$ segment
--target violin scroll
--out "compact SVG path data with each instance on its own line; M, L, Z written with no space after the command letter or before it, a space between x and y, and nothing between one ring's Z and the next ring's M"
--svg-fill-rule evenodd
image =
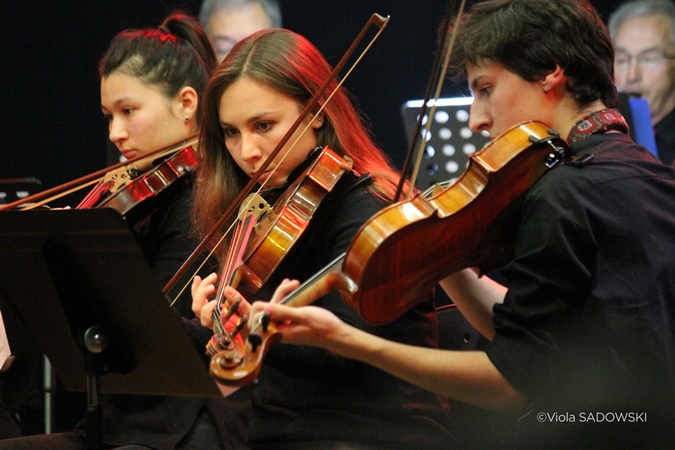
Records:
M210 374L224 384L231 386L239 386L249 384L255 380L261 368L263 360L268 351L281 341L282 337L267 313L262 313L249 328L227 343L227 349L224 345L220 351L213 354L210 366ZM353 294L357 287L352 281L345 276L341 269L344 258L344 254L336 258L328 265L305 282L283 300L282 304L293 306L299 306L308 304L332 291L339 291L345 298Z
M240 386L252 383L257 377L260 371L263 359L269 350L281 341L282 335L278 333L274 324L269 322L269 316L263 315L254 330L245 337L230 339L220 340L219 345L225 343L226 345L212 355L209 368L211 376L215 378L222 383L231 386ZM217 339L215 335L212 340Z

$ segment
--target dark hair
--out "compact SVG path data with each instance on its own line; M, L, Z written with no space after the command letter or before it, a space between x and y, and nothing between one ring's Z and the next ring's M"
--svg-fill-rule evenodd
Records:
M158 28L140 30L136 29L124 30L116 35L99 64L99 73L101 77L106 77L117 71L130 75L147 84L159 87L163 93L169 97L176 95L182 87L189 86L195 89L200 98L209 75L217 65L214 52L204 31L196 19L179 11L167 17ZM199 107L197 115L198 123L201 116Z
M219 110L220 100L225 90L240 78L245 77L282 93L295 100L303 108L328 78L332 70L322 54L304 37L284 29L264 29L238 43L209 79L203 99L204 115L200 135L200 146L203 159L199 169L195 210L197 226L204 232L208 232L250 178L237 166L225 146L223 130L219 120ZM386 155L376 146L345 91L339 88L320 114L324 117L322 126L316 130L318 146L328 146L335 152L352 160L354 170L360 173L370 173L373 179L370 189L381 198L393 199L399 175L389 164ZM326 97L336 89L338 81L334 80L317 104L317 110L326 101Z
M451 67L455 72L464 73L468 63L474 65L486 60L498 62L508 70L531 82L539 81L559 65L568 77L567 90L571 92L578 103L584 105L599 99L609 107L617 107L617 94L613 79L614 52L609 34L599 15L586 0L488 0L474 5L470 12L465 15L460 22L451 61Z

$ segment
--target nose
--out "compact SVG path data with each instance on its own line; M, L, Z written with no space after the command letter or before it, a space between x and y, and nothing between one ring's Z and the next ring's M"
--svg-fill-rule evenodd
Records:
M262 158L263 153L256 141L255 136L247 133L242 133L240 143L240 155L241 159L249 164L253 165Z
M113 116L109 123L109 137L110 141L116 144L122 140L128 137L128 133L124 125L121 120L117 119L117 121Z
M628 71L627 75L628 77L628 81L635 81L639 80L641 75L640 66L638 60L638 58L632 58L628 67Z
M484 130L489 132L489 130L492 124L492 120L490 114L481 105L474 101L470 107L469 126L472 132L476 133L480 132Z

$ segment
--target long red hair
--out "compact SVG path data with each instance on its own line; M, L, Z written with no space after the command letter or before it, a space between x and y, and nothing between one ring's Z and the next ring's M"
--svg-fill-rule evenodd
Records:
M218 114L221 96L236 80L244 76L267 86L296 100L301 107L305 106L328 78L332 69L318 49L302 36L285 29L265 29L238 43L209 79L203 99L203 119L201 127L200 144L202 157L196 195L195 220L199 231L204 235L209 232L250 178L237 166L226 148ZM388 200L393 198L400 175L390 164L384 152L375 145L369 132L345 91L340 87L322 111L324 125L316 130L318 145L329 147L340 155L349 157L353 162L353 169L362 174L369 173L374 181L369 185L374 194ZM334 80L318 103L317 110L331 93L336 89L338 81Z

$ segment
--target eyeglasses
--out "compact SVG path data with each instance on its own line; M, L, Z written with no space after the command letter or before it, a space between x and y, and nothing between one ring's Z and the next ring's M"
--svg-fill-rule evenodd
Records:
M675 55L667 55L662 50L656 49L650 49L640 52L635 56L623 51L617 51L615 58L615 66L617 69L624 70L628 69L632 65L633 58L635 58L637 65L642 69L648 70L660 67L667 61L675 60Z

